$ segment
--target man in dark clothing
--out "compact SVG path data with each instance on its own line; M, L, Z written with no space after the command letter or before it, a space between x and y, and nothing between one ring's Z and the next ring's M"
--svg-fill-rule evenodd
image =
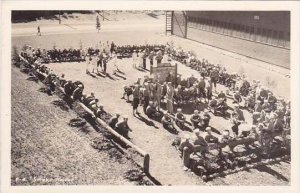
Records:
M203 78L204 77L201 77L199 82L198 85L199 93L199 97L206 97L205 88L206 84Z
M234 110L231 116L232 124L233 122L232 130L236 138L239 134L238 132L239 128L238 128L241 123L245 121L244 115L242 111L239 109L239 105L236 104L234 107Z
M83 90L83 86L81 84L79 85L78 86L73 92L73 96L72 94L73 100L81 100Z
M131 131L133 131L129 128L128 123L128 118L126 117L124 117L123 120L119 121L116 125L115 130L121 135L126 138L130 138L128 136L128 132Z
M72 82L72 81L69 80L65 85L64 87L64 91L67 96L71 96L72 95L74 90L74 86Z
M116 46L112 40L111 46L110 49L111 54L113 51L117 51L115 50L116 48Z
M109 126L114 129L117 123L120 116L118 113L114 116L112 117L111 118L108 123Z

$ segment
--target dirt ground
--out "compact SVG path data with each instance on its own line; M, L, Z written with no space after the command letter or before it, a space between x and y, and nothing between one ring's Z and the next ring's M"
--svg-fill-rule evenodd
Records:
M96 137L104 137L90 126L86 127L84 132L77 128L71 127L67 124L70 120L77 117L76 113L70 110L66 112L55 106L50 102L60 99L56 96L48 96L47 94L37 91L44 85L41 83L37 83L25 80L28 76L18 71L20 70L14 67L12 69L12 86L12 148L11 153L12 157L11 170L12 171L11 180L11 185L48 185L52 184L61 185L88 185L105 185L109 184L116 185L134 185L123 177L128 170L137 169L133 163L124 156L117 158L111 157L108 151L98 151L91 146L92 140Z
M279 164L249 170L230 175L223 178L217 178L212 181L205 183L197 176L190 172L183 171L183 166L182 161L174 147L171 144L176 135L165 130L160 123L150 120L142 113L142 118L133 117L132 113L132 109L131 105L121 98L123 93L123 85L132 84L137 78L146 75L150 75L148 71L140 71L132 68L131 59L123 59L118 62L119 68L123 73L117 76L111 75L110 78L98 76L95 78L85 74L85 63L71 63L51 64L47 65L58 75L64 73L67 79L83 81L85 88L84 92L89 93L93 91L108 112L113 113L118 113L129 116L129 125L133 131L130 135L132 142L146 151L150 154L150 174L164 185L288 185L290 182L290 164L283 162ZM289 79L275 71L272 71L263 64L255 60L231 54L229 52L220 50L204 45L175 37L168 37L164 35L164 28L157 27L150 30L142 28L146 25L142 24L138 27L140 31L135 31L138 25L126 28L121 27L116 30L104 30L99 33L90 31L85 32L79 31L74 32L65 31L61 28L50 28L55 30L47 35L37 37L31 32L22 33L16 32L12 38L12 44L20 47L25 44L29 44L33 46L47 49L52 48L54 44L59 48L79 47L80 41L83 43L84 47L89 46L95 47L97 42L102 41L109 41L113 40L117 45L136 44L161 44L172 40L177 46L181 46L185 50L195 49L199 58L204 57L210 61L223 64L227 64L229 71L243 71L251 79L261 79L262 83L266 82L266 72L271 78L271 80L279 79L287 85L278 84L274 89L275 93L289 98ZM213 117L211 121L211 125L221 131L229 127L228 121L220 117ZM189 76L193 73L196 77L200 76L196 72L180 64L178 72L184 76ZM19 32L23 27L15 23L13 30L19 28ZM108 73L112 74L112 69L108 63ZM247 120L250 122L250 115L245 112ZM107 183L112 184L104 180L103 184ZM258 65L248 65L253 63ZM219 87L218 90L225 88Z

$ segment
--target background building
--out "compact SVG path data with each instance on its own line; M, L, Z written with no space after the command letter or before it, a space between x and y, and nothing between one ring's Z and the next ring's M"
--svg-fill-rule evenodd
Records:
M171 13L172 30L172 34L175 35L197 41L250 57L286 68L290 69L290 12L286 11L175 11Z

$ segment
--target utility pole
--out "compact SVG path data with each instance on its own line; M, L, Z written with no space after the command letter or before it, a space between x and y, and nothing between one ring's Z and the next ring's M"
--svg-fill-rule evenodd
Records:
M60 14L61 16L61 11L59 11L59 24L61 24L61 19Z

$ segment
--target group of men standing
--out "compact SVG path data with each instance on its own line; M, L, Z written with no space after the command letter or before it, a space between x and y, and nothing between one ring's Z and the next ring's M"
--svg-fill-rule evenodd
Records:
M92 73L99 73L101 70L106 76L107 72L107 65L109 60L111 60L113 64L114 70L114 74L115 74L118 68L117 63L117 59L116 50L115 52L116 46L113 40L109 46L108 40L106 44L107 45L99 43L101 44L99 45L104 49L94 49L96 50L89 48L87 51L87 53L83 52L83 57L86 57L86 72L87 74Z

